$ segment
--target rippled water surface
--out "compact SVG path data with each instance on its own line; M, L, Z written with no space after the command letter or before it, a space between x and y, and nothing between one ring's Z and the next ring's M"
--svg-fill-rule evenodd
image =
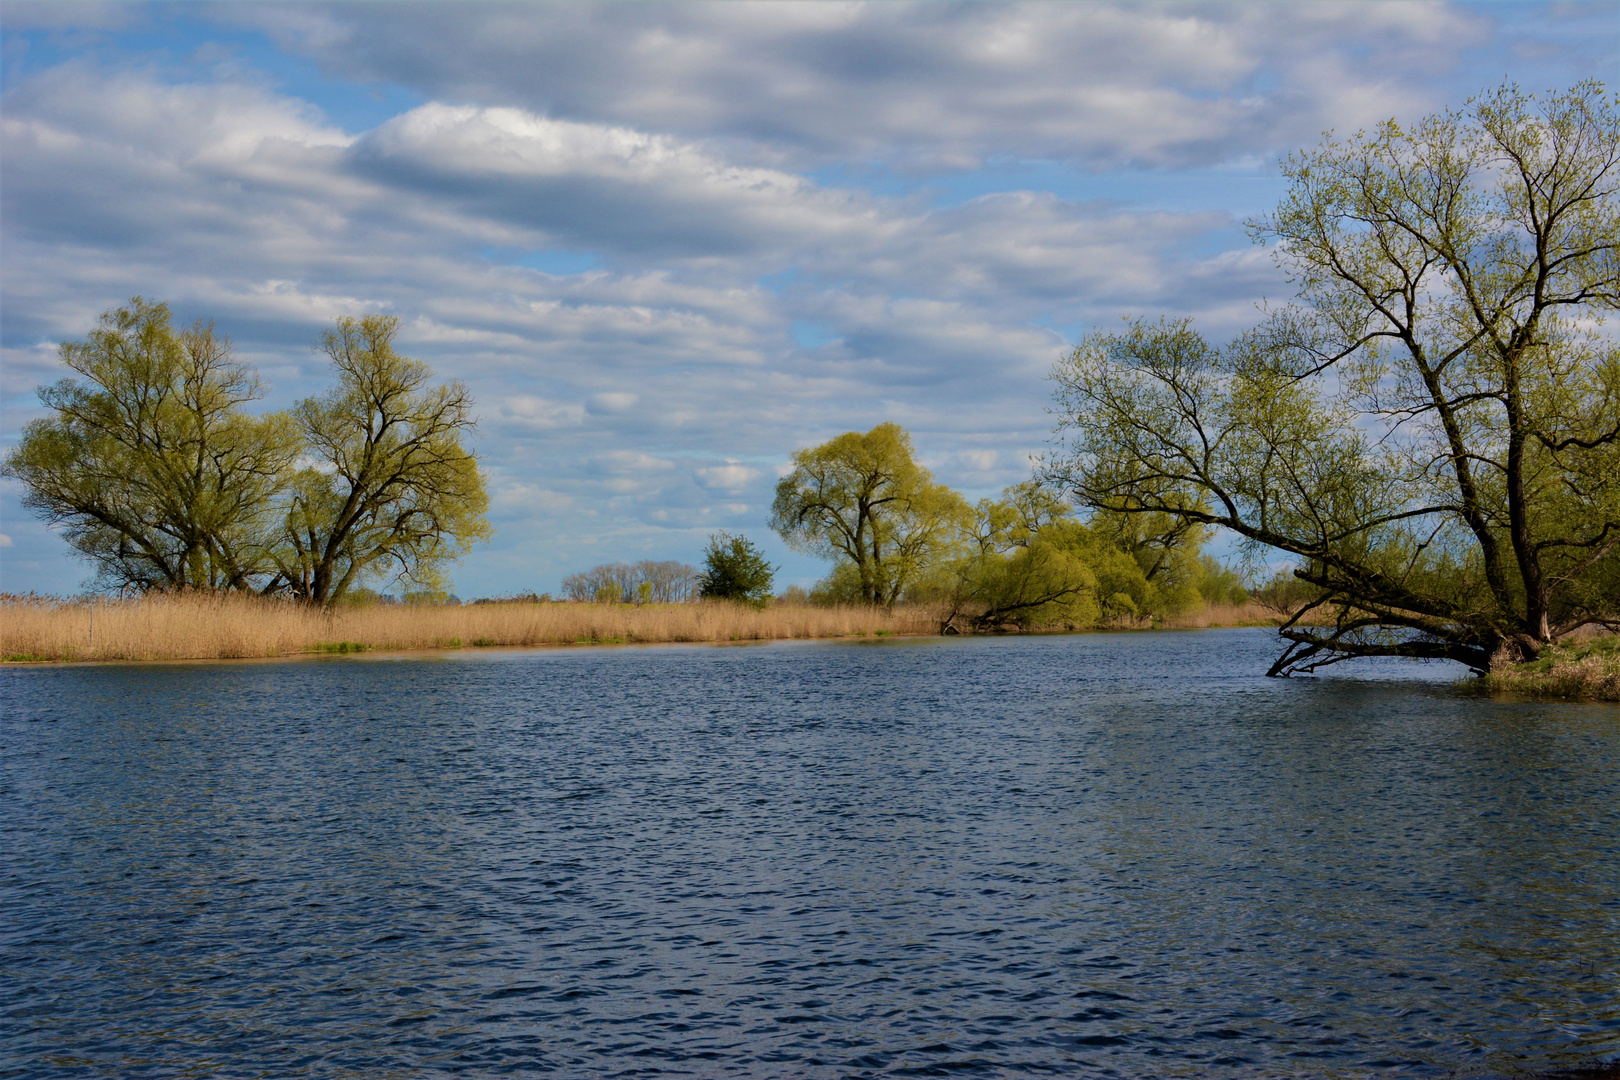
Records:
M1259 630L1176 634L522 652L236 664L8 669L0 673L0 1072L11 1075L407 1077L442 1073L583 1076L1505 1076L1620 1058L1620 707L1495 702L1449 682L1452 670L1392 668L1358 679L1265 680L1276 638Z

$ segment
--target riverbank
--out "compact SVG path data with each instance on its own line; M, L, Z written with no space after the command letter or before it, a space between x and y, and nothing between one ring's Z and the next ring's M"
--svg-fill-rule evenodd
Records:
M1549 647L1533 662L1493 669L1485 679L1493 689L1539 697L1552 697L1581 700L1620 701L1620 634Z
M295 602L238 595L157 595L125 600L74 600L13 596L0 599L0 656L7 662L141 661L242 658L369 651L412 651L477 647L642 643L689 643L933 635L938 633L944 611L932 605L899 605L889 610L864 606L773 605L763 610L723 603L652 605L509 602L437 605L373 604L324 612ZM1258 605L1214 605L1157 626L1164 629L1268 624L1268 614Z

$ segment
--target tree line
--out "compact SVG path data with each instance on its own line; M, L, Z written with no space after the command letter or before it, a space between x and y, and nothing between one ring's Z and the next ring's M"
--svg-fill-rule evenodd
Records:
M988 631L1045 626L1088 627L1111 619L1173 616L1203 602L1239 603L1247 596L1240 577L1200 550L1209 530L1166 514L1146 516L1098 511L1082 521L1073 504L1038 478L1007 488L999 498L970 503L916 462L910 437L898 424L883 423L865 433L849 432L793 455L793 469L777 485L770 524L790 547L833 560L833 572L810 593L811 600L891 606L900 601L942 604L945 631Z
M676 561L643 561L635 564L607 563L563 578L563 597L574 602L662 604L687 602L700 599L737 601L760 607L771 601L775 569L750 540L721 531L710 536L702 569Z

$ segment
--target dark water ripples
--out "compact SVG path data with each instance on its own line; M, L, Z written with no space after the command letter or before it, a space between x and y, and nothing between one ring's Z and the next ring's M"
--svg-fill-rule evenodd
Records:
M1505 1076L1620 1057L1620 708L1500 702L1401 667L1371 679L1263 680L1271 636L1233 631L1173 635L568 651L253 664L5 670L0 766L0 1071L9 1075L413 1076L438 1073L588 1076Z

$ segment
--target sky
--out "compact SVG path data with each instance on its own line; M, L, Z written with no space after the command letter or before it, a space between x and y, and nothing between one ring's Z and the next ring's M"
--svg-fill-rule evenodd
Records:
M317 336L337 317L381 312L400 318L399 350L470 386L481 422L472 442L488 475L494 535L451 574L462 597L556 591L563 576L602 562L700 558L714 530L746 534L779 566L778 585L813 583L828 566L784 547L767 527L773 488L795 450L890 420L904 425L933 474L975 500L1025 479L1052 439L1050 369L1088 329L1118 327L1121 316L1188 316L1217 339L1256 321L1258 304L1291 296L1288 280L1243 228L1282 196L1278 159L1337 133L1450 109L1509 79L1531 92L1620 77L1620 4L1274 3L264 4L3 3L0 23L0 448L42 413L33 389L63 376L56 349L134 295L170 303L178 322L213 321L268 384L262 409L282 408L328 385ZM0 480L0 592L75 593L91 570L22 505L15 480Z

